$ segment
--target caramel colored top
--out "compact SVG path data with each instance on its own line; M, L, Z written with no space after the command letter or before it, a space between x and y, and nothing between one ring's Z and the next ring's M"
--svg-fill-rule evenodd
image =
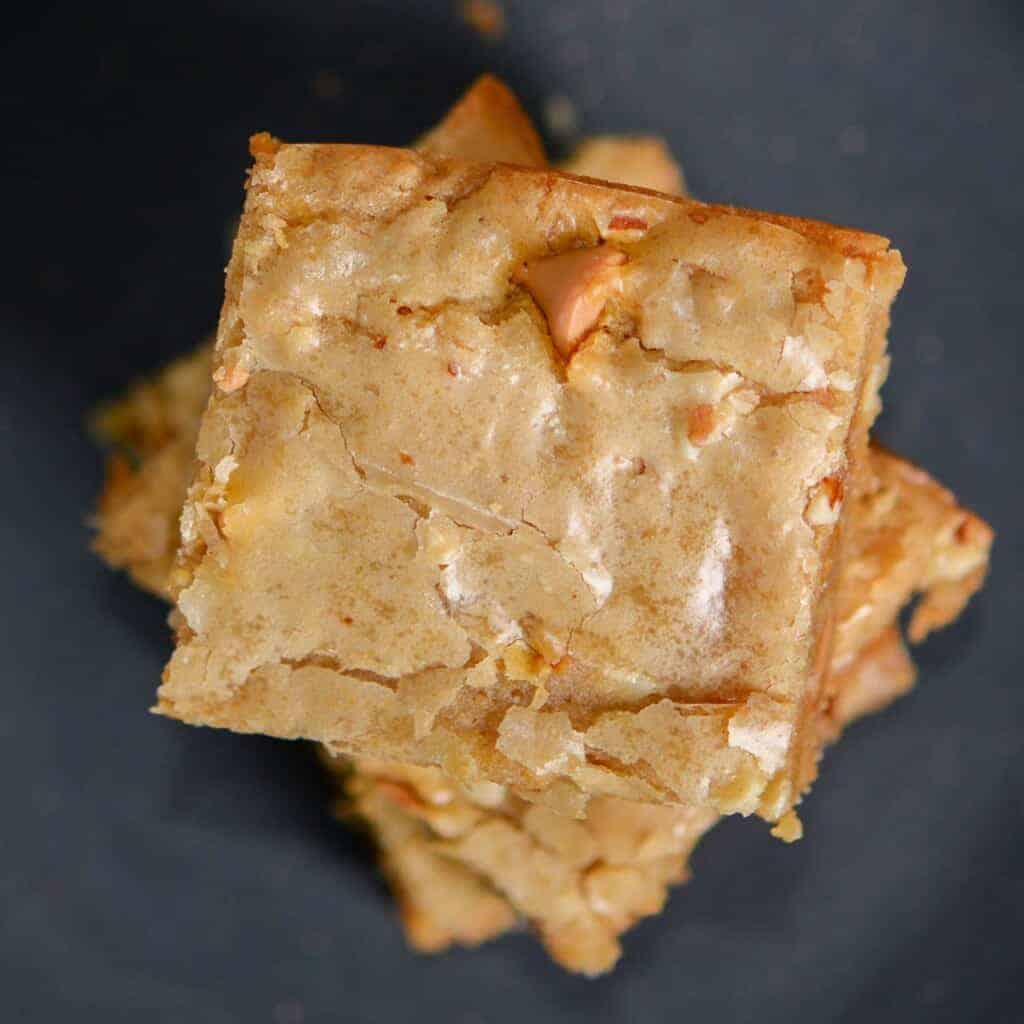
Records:
M407 151L351 146L280 146L262 139L231 266L218 340L217 387L199 436L199 469L185 505L177 598L182 624L158 709L189 721L323 740L335 749L443 766L459 779L491 779L537 790L616 794L781 817L794 801L795 744L820 682L814 668L829 607L834 539L844 516L842 482L878 369L872 359L904 267L882 238L809 222L717 207L548 172L423 157ZM550 309L538 307L522 269L570 250L603 247L623 255L602 268L602 302L570 346L553 344Z

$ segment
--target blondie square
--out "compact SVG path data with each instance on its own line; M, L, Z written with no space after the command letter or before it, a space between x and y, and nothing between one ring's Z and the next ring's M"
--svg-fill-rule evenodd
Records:
M618 936L640 917L659 911L670 884L686 879L688 853L717 816L708 812L596 797L579 825L520 800L503 788L485 785L468 792L433 769L366 760L325 759L342 781L346 796L338 809L371 824L384 868L399 901L409 942L419 950L437 951L455 942L474 945L530 919L553 957L565 967L591 974L609 969L620 955ZM919 635L924 617L931 628L955 616L983 578L992 532L919 469L883 451L873 449L866 484L853 499L828 686L820 720L823 735L832 740L850 719L880 708L913 685L914 670L894 622L896 612L917 589L925 591L911 632ZM106 559L127 568L144 585L163 591L169 575L177 517L186 489L199 418L209 392L211 349L206 346L104 410L97 423L106 440L130 451L133 463L114 453L97 520L97 547ZM681 175L663 143L654 139L608 137L585 141L566 167L576 173L671 191L680 191ZM457 123L463 100L442 124Z
M334 750L442 767L457 779L508 783L528 791L617 795L781 818L800 794L828 652L844 488L861 453L880 375L888 308L904 273L884 239L816 223L706 205L558 174L359 146L288 146L257 136L246 208L232 259L218 338L214 391L198 440L199 469L182 513L183 542L175 585L180 627L157 710L189 722L321 740Z

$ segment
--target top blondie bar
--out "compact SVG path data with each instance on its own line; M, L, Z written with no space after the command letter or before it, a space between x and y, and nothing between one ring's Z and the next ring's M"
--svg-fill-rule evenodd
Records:
M156 710L188 722L320 740L337 751L440 766L461 781L497 781L563 808L596 793L782 818L798 798L820 739L811 723L821 700L845 513L843 494L854 487L883 373L888 308L903 279L903 262L881 237L808 221L699 203L549 171L449 159L378 147L281 144L257 135L245 209L228 272L210 400L200 432L197 473L185 505L176 579L178 640Z

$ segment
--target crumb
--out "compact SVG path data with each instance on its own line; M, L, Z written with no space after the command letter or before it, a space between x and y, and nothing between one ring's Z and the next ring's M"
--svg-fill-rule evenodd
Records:
M459 7L459 13L463 21L477 32L480 36L489 41L494 41L504 36L506 28L505 14L501 5L493 0L465 0Z
M802 824L795 811L790 810L780 819L778 823L771 831L772 835L787 843L795 842L802 838L803 832Z

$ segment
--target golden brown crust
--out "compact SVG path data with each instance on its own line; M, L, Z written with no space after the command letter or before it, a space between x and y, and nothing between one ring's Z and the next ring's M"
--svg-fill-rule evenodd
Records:
M568 969L593 976L611 969L621 955L620 936L642 917L660 912L671 886L688 879L687 860L699 840L718 819L713 813L606 798L593 799L584 819L577 821L528 803L499 786L471 795L435 769L358 759L351 773L344 768L338 773L348 795L346 810L366 818L375 828L384 869L399 891L411 943L434 950L456 943L470 945L508 929L523 918L531 924L554 959ZM909 690L915 673L896 627L883 633L836 676L836 700L818 725L830 742L854 719L879 709ZM463 913L452 910L455 898L462 901ZM495 905L496 899L505 907L505 918ZM338 771L338 760L328 761L329 767ZM785 822L799 832L798 821Z
M457 863L439 855L435 841L436 831L428 830L410 806L423 804L423 793L438 793L441 786L422 783L419 791L410 785L400 785L383 772L374 772L371 766L352 772L336 762L331 766L344 782L345 799L339 804L339 815L348 818L354 816L371 825L374 839L381 853L381 866L397 899L404 929L410 945L421 952L440 952L454 944L475 946L515 927L520 918L508 900L485 881ZM473 806L463 799L457 802L471 815Z
M160 693L160 711L189 721L318 738L340 750L374 752L540 790L567 779L582 790L697 803L778 818L797 796L793 783L768 807L760 800L772 777L786 769L816 641L811 609L826 605L834 523L805 516L819 480L845 470L847 438L869 374L867 333L903 277L896 254L849 258L851 233L505 165L485 166L375 147L285 146L256 160L221 323L219 374L248 383L215 394L199 441L200 471L185 510L180 609L187 623ZM546 352L546 331L508 279L531 255L585 243L622 215L648 224L643 238L616 241L628 259L597 327L562 370ZM680 445L662 430L678 412L710 402L721 407L721 428L713 445ZM792 278L812 268L829 286L821 307L793 301ZM331 531L320 531L315 493L338 495ZM445 694L426 719L405 714L425 692ZM289 512L282 517L272 483L285 464ZM499 680L488 689L467 683L480 662ZM303 572L302 542L318 550L318 574ZM678 324L679 303L692 303L696 336ZM601 475L610 491L579 499L579 481L593 491ZM323 704L329 678L346 711ZM494 403L513 376L516 403ZM571 666L547 680L543 662ZM676 579L694 581L682 606ZM412 529L418 550L399 554Z
M178 520L192 470L200 419L211 389L213 343L175 361L149 380L141 382L123 398L100 407L91 419L93 433L114 450L107 463L106 480L94 519L96 551L113 566L126 569L146 590L164 595L179 540ZM451 110L420 142L425 151L472 158L487 157L530 166L546 166L546 158L539 137L513 93L496 76L484 75L477 79ZM282 144L267 132L254 135L249 145L254 157L273 158ZM228 376L222 366L216 371L219 385L229 391L243 385L246 378L243 368L234 367Z
M877 265L877 272L885 278L883 286L895 293L901 286L906 273L899 251L889 249L890 240L884 236L814 220L724 204L706 203L687 196L670 196L642 186L612 184L601 180L573 174L567 171L549 171L553 179L551 185L555 188L557 178L571 178L585 184L633 193L638 196L666 199L677 204L697 223L706 223L708 219L719 217L738 218L756 223L770 223L850 258L860 259Z
M887 452L872 452L873 485L852 506L851 559L838 600L841 623L852 617L831 687L834 695L818 721L824 737L831 740L855 717L881 708L912 685L913 669L894 626L872 639L881 618L856 614L868 602L890 616L930 580L940 579L958 590L982 570L961 566L958 578L948 557L933 557L950 544L989 538L987 527L950 502L948 493L923 473ZM360 812L373 826L387 875L396 888L410 945L433 952L455 943L473 945L516 926L522 914L502 892L500 874L496 883L435 845L438 839L463 834L496 810L494 792L449 799L459 788L431 769L403 768L397 785L391 768L362 761L348 777L348 810ZM191 454L179 465L166 451L180 452L182 439L192 438L208 387L210 349L205 347L195 353L189 387L144 384L125 400L104 431L109 439L132 437L138 465L129 470L132 501L148 502L158 522L173 523L185 490ZM573 922L544 932L551 953L569 968L593 971L609 966L620 952L617 937L632 917L614 913L615 926L602 918L599 931L582 934ZM150 557L139 558L132 530L109 532L108 522L126 517L125 490L113 489L104 496L109 513L98 517L103 543L98 547L154 589L165 591L165 578L149 578ZM598 800L590 803L588 828L604 828L605 842L618 843L616 860L635 857L629 818L606 813L618 802ZM702 833L699 827L667 836L683 850ZM685 877L684 857L677 854L667 885ZM168 567L174 546L165 541L154 560ZM650 853L659 854L656 830L647 832ZM166 479L153 484L168 467L173 467Z
M682 198L689 196L682 170L671 154L664 140L656 137L636 136L598 136L584 140L560 169L565 173L589 179L618 183L642 191L664 193ZM881 236L794 217L763 213L730 206L699 204L709 211L724 211L766 219L792 230L808 233L827 244L836 246L851 256L884 255L890 241ZM815 296L804 296L804 301L823 297L821 291ZM816 285L820 290L825 283L818 278ZM894 268L897 275L903 272Z
M531 121L512 92L495 76L486 74L479 77L439 124L418 141L417 149L431 156L458 156L471 160L496 161L542 168L547 162L542 143Z
M835 672L832 682L834 697L821 720L821 727L829 741L834 741L848 724L856 719L883 709L912 688L916 678L916 670L904 643L898 627L894 624L859 651L839 669Z
M676 819L677 811L600 799L592 801L585 827L575 822L537 825L543 815L495 787L467 795L435 770L364 762L346 775L349 796L345 812L355 809L374 825L386 871L398 895L409 940L414 947L431 952L456 942L473 945L507 929L539 899L528 891L515 907L510 901L508 869L476 841L476 859L490 866L490 877L459 857L450 841L442 852L437 842L464 836L495 814L508 822L508 807L518 809L514 821L531 823L526 850L535 842L576 868L587 914L556 923L535 921L552 956L571 969L594 973L608 968L618 956L617 935L640 915L656 912L664 897L665 885L684 880L686 855L707 824ZM150 499L149 516L163 522L175 521L187 483L187 465L177 466L165 453L188 439L186 464L191 461L191 440L197 427L198 412L177 417L175 408L154 414L153 391L143 388L121 405L121 430L106 430L108 439L123 441L134 431L138 469L129 471L136 502ZM831 740L850 718L881 706L910 686L914 672L896 630L890 628L833 676L835 699L819 720L824 736ZM148 565L126 541L133 531L118 533L108 528L130 503L120 485L104 496L110 515L100 517L101 552L137 575L148 576ZM874 566L882 576L893 566L883 555L895 545L879 540L878 507L859 503L853 506L852 545L860 564ZM918 471L898 474L892 486L910 492L895 502L927 506L944 493ZM917 558L917 583L903 573L897 584L885 587L890 603L897 594L899 605L926 579L928 559ZM858 608L870 580L855 574L841 592L840 609ZM186 409L203 407L210 374L204 369L180 404ZM583 863L599 846L612 867ZM976 539L983 526L967 518L961 533ZM906 528L907 519L896 512L893 533ZM156 388L160 401L171 403L171 389ZM620 159L629 160L637 152L626 143ZM172 550L168 545L158 552L168 566ZM881 547L883 556L873 561L864 553ZM862 628L850 641L863 644L866 634ZM156 429L138 430L137 424L156 423ZM942 581L956 580L947 565ZM209 360L209 352L199 352L196 361ZM163 589L164 577L157 576L156 589ZM912 546L919 555L926 547L919 543ZM613 865L629 864L625 873Z
M953 495L917 466L879 447L873 448L868 477L854 504L853 515L856 523L840 598L836 656L840 666L880 632L917 593L922 595L908 630L911 641L920 642L931 629L942 627L956 617L984 581L994 533L985 522L958 503Z
M568 173L594 179L610 181L675 195L687 195L687 190L681 167L673 158L664 140L656 137L640 136L618 136L608 135L584 139L561 168Z
M93 521L95 531L94 548L110 565L127 570L146 590L165 596L173 557L178 544L178 518L191 473L200 418L209 394L213 344L205 345L169 365L157 375L136 385L126 396L97 410L90 425L101 442L115 449L108 460L105 483Z
M670 886L685 879L688 854L715 818L707 812L643 804L606 798L595 800L585 821L576 821L521 799L497 786L471 795L434 769L359 759L353 772L342 770L347 800L342 806L371 822L378 836L383 867L403 896L403 918L412 925L411 942L436 950L452 943L473 944L525 920L535 929L554 959L569 969L593 976L611 969L621 953L618 936L641 918L660 911Z

